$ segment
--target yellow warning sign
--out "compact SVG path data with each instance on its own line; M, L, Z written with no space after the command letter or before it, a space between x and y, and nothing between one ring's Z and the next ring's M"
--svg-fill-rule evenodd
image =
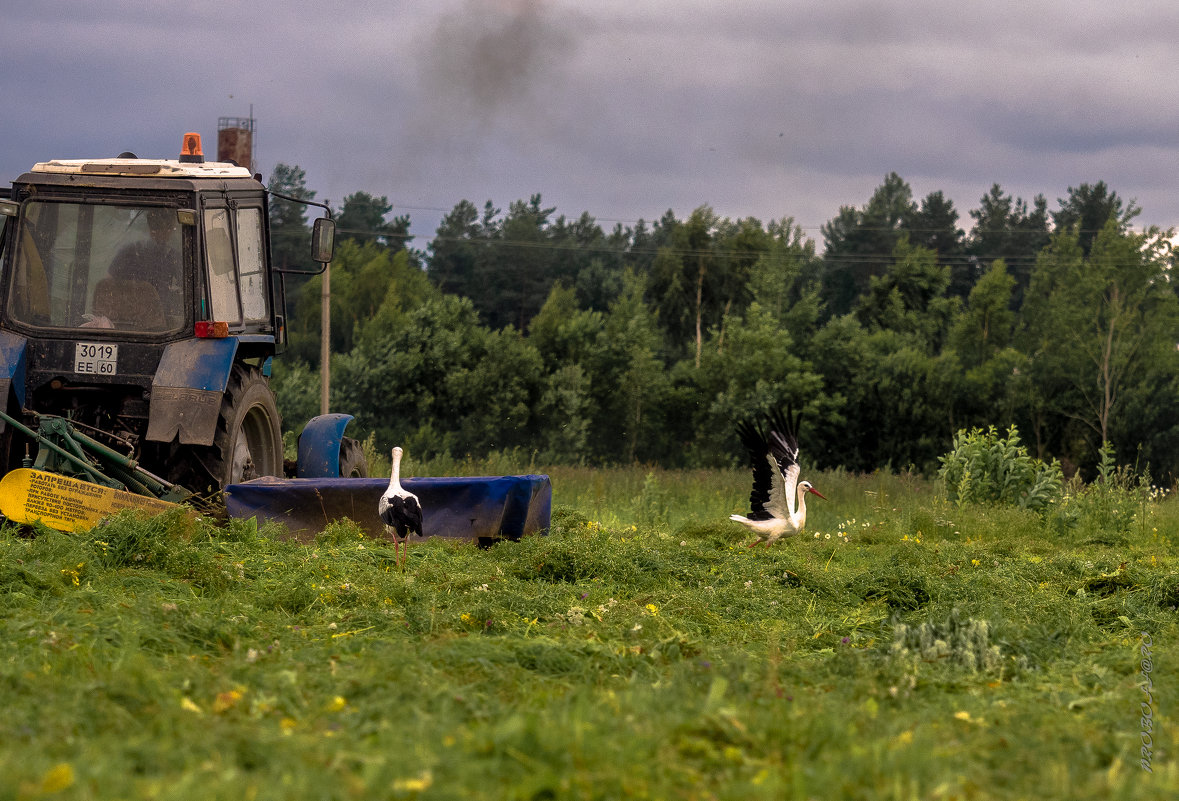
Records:
M128 508L135 508L157 513L176 508L176 504L59 475L25 468L12 470L0 480L0 513L14 522L27 524L39 521L45 525L61 531L72 532L91 528L104 518Z

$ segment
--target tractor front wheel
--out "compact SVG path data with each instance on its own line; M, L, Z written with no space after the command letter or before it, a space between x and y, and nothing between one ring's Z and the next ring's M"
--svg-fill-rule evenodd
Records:
M206 462L210 474L220 487L264 476L281 476L283 471L283 447L280 418L274 393L258 369L238 364L234 366L223 399L214 442Z

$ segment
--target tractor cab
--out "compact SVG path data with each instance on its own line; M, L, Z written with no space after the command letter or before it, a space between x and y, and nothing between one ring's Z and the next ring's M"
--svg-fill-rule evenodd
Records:
M285 339L281 290L269 263L267 189L247 169L228 163L204 161L198 134L186 134L179 159L139 159L128 153L112 159L53 160L37 164L15 181L0 207L4 228L0 265L0 410L33 423L38 415L60 415L172 481L215 487L264 475L282 475L283 462L279 414L268 382L271 360ZM25 452L8 425L0 442L0 467L13 467Z

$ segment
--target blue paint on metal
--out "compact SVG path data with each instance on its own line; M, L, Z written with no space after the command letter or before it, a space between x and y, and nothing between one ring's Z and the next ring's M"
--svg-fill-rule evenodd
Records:
M354 418L351 414L331 413L313 418L308 422L299 438L297 477L302 478L336 478L340 476L340 448L344 431L348 423Z
M548 475L525 475L521 476L402 478L401 485L418 496L423 508L423 536L465 540L512 539L546 532L551 524L552 487ZM388 478L334 478L292 479L262 478L225 488L224 495L229 516L237 518L256 518L285 525L293 538L309 543L331 521L347 517L374 538L388 538L377 511L378 500L388 486Z
M170 343L166 347L153 381L156 386L189 388L219 392L225 391L238 345L237 337L219 338L199 338Z
M15 393L18 404L23 407L25 403L27 362L26 358L27 344L27 338L8 331L0 331L0 379L9 383ZM4 403L7 399L0 399L0 404Z
M272 375L273 357L268 356L263 363L261 372L266 378L270 378Z

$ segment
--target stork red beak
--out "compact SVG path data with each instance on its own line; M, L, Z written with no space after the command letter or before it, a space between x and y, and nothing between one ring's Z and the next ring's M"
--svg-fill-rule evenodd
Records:
M812 487L807 491L817 496L822 499L826 500L825 496Z

